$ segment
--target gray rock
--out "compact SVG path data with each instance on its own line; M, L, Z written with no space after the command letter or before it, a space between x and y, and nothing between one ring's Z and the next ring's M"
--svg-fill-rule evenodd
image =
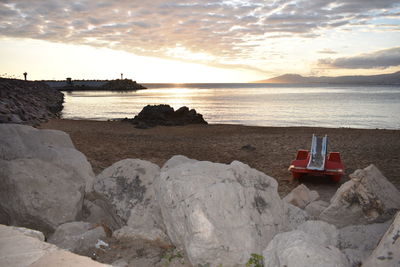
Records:
M293 230L297 228L298 226L311 219L311 218L307 212L300 208L291 204L287 203L285 203L286 207L286 214L288 222L288 226L289 226L288 230Z
M365 224L385 221L392 218L396 211L400 210L400 193L381 173L373 164L362 170L357 170L350 176L351 180L343 184L337 191L331 200L330 205L320 215L320 219L326 221L339 227L355 224Z
M309 190L304 184L301 184L291 191L288 195L283 198L284 201L291 204L303 209L310 203L314 201L319 198L319 196L318 192Z
M169 238L178 249L184 250L192 265L204 264L223 265L229 266L246 263L252 253L261 253L261 249L266 246L276 233L287 227L285 213L285 207L277 192L277 182L272 178L242 163L235 161L229 165L206 162L195 162L181 164L162 172L155 185L156 195L159 202Z
M330 246L325 246L318 242L319 241L304 232L299 230L282 233L276 235L263 252L264 262L264 267L306 267L315 266L334 267L349 266L349 263L344 255L336 247Z
M109 266L94 261L89 258L80 256L60 249L54 245L39 240L35 237L28 236L24 233L11 227L0 225L0 266L14 267L27 266L33 267L54 266L79 266L92 267Z
M393 222L380 241L378 245L374 250L370 256L363 262L363 267L371 267L380 266L385 267L400 266L400 212L398 212Z
M318 219L323 210L325 210L329 205L329 203L325 201L321 200L317 200L312 202L305 207L305 211L309 214L311 218L316 219Z
M364 225L353 225L349 226L339 229L339 242L338 246L341 250L346 249L354 249L371 252L374 248L375 249L379 241L387 230L390 224L390 220L389 222Z
M339 235L338 231L335 226L322 221L308 221L297 227L297 230L300 230L304 232L310 236L318 241L321 245L326 247L328 246L332 246L336 247L338 244L338 235Z
M75 173L58 167L59 166L37 159L16 159L10 161L0 160L0 222L4 223L32 228L39 230L47 234L53 231L59 225L66 222L75 220L80 214L82 207L84 192L84 183L74 183L74 177Z
M23 159L39 159L43 161L51 163L57 167L71 173L70 179L76 183L83 183L86 188L86 192L92 191L94 175L90 164L82 153L76 150L68 134L64 132L55 130L39 130L29 126L13 124L0 124L0 159L6 160Z
M122 221L131 227L137 229L150 230L154 228L164 230L160 209L155 199L155 195L153 185L154 179L160 175L160 168L153 163L137 159L125 159L114 164L106 169L96 177L96 181L94 185L95 191L109 201Z
M78 254L84 254L95 248L96 243L100 240L105 238L106 234L103 227L94 225L84 222L70 222L61 225L57 228L53 235L49 238L48 242L53 244L59 247Z

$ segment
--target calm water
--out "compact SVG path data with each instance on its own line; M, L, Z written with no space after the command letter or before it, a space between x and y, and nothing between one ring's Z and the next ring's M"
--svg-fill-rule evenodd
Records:
M264 126L311 126L334 127L370 128L400 129L400 86L290 86L259 84L184 84L180 85L162 84L144 84L150 89L133 92L115 92L93 91L65 93L65 101L63 113L63 118L102 120L121 118L132 118L145 106L149 104L168 104L176 109L182 106L187 106L202 114L209 123L222 123Z

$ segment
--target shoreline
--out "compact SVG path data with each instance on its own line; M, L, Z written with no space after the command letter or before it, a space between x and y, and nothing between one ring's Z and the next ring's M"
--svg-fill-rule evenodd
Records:
M342 160L345 166L345 174L339 184L331 184L322 178L314 177L303 181L310 189L315 190L323 189L324 193L320 198L329 200L331 196L341 184L349 179L348 175L371 164L375 164L378 169L400 190L400 157L398 151L400 151L400 130L378 129L332 128L310 127L276 127L248 126L232 124L220 124L173 126L159 126L145 130L136 128L128 122L114 121L52 119L46 123L41 124L38 128L62 130L70 134L75 147L85 155L91 163L96 174L118 161L127 158L137 158L149 161L161 166L170 158L175 155L181 154L193 159L224 163L230 163L235 160L240 161L275 178L279 184L279 192L282 197L298 185L298 181L291 182L291 174L287 169L293 159L298 149L309 149L312 134L323 135L328 134L328 152L337 151L341 153ZM246 149L247 144L256 149Z
M400 128L367 128L345 127L338 127L316 126L271 126L255 125L251 125L236 123L238 124L232 123L213 123L208 122L208 125L221 126L240 126L245 127L266 128L295 128L293 129L300 128L306 128L327 129L338 129L359 130L381 130L396 131L400 131ZM83 121L110 122L120 122L127 118L120 118L108 119L104 118L100 119L92 118L93 119L85 118L66 118L60 117L59 120L74 121Z

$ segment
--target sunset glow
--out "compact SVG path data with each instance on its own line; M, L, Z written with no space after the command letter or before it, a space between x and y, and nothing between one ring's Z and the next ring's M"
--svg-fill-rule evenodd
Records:
M297 73L303 75L363 75L388 73L400 70L400 3L392 0L378 1L347 0L325 1L288 0L278 1L193 1L187 0L174 2L162 0L145 2L141 1L23 1L1 1L0 6L0 76L22 78L22 72L28 72L30 79L63 79L70 77L77 79L114 79L124 72L124 77L143 82L244 82L264 79L287 73Z

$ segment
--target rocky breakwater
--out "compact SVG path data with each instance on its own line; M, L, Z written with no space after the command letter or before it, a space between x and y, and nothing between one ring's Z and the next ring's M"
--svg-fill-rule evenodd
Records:
M41 82L26 81L11 79L0 78L0 123L15 123L31 125L37 125L41 122L48 120L49 118L58 117L63 107L64 95L58 91Z
M18 229L25 234L40 236L40 242L18 236L18 240L8 238L16 235L15 228L0 226L0 247L7 247L7 254L0 249L0 266L29 266L18 262L21 258L12 257L19 248L38 251L54 259L51 255L56 249L50 243L71 252L92 257L98 261L116 266L246 266L303 267L316 266L398 266L400 262L400 192L390 184L380 171L373 165L353 173L350 181L343 184L329 203L318 200L318 193L301 185L282 200L277 193L278 184L275 179L238 161L227 164L199 161L177 155L168 160L162 168L152 163L138 159L126 159L113 164L95 178L85 157L74 149L68 135L60 131L40 130L24 125L2 124L0 128L0 223L16 226L23 226L43 231L49 243L44 243L40 234L26 229ZM33 254L29 254L29 263L34 262ZM10 240L14 242L10 248L6 245ZM57 255L64 255L58 250Z
M133 81L129 79L126 79L122 80L114 80L110 81L103 85L101 87L102 90L119 91L134 90L138 90L147 89L147 88L140 84L139 84L135 81Z
M202 115L198 113L193 109L189 109L188 107L184 106L175 111L171 106L167 105L148 105L143 108L141 112L132 119L126 119L123 121L128 121L136 125L137 128L141 128L143 129L159 125L164 126L177 126L191 124L207 124Z

